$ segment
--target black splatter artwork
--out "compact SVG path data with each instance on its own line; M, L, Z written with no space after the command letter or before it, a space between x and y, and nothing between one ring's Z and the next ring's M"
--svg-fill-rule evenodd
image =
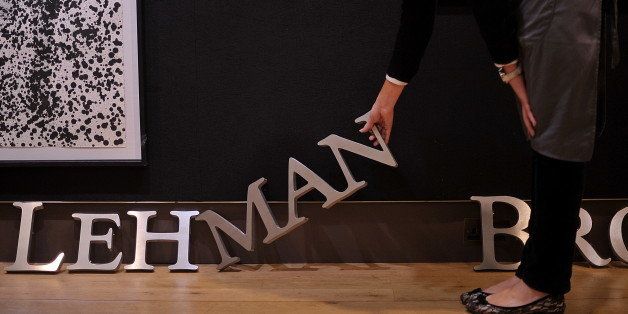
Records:
M105 0L0 0L0 147L125 147L125 122L123 60L122 8L121 1Z

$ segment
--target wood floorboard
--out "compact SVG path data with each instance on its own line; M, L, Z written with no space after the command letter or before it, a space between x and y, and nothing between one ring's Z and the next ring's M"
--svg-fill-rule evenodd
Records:
M120 272L107 274L93 273L70 273L64 271L56 275L28 274L0 274L0 313L225 313L465 313L464 308L459 304L458 297L461 292L487 285L512 275L507 272L472 272L473 263L395 264L379 263L375 264L293 264L271 265L239 265L229 272L217 272L213 265L201 265L199 271L194 273L170 273L165 266L158 266L154 273ZM628 269L619 267L595 268L574 266L573 291L567 295L567 313L626 313L628 308ZM8 264L0 264L3 269Z

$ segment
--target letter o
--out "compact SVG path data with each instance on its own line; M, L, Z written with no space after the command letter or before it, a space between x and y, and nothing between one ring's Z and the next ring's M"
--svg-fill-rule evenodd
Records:
M609 232L611 246L613 250L617 257L621 259L623 262L628 263L628 249L624 241L622 233L622 228L623 222L625 218L628 214L628 207L627 207L617 212L613 218L610 225Z

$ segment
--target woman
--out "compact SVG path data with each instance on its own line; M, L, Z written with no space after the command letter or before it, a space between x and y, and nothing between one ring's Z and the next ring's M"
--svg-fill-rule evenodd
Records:
M476 313L550 313L563 312L565 308L563 295L569 291L575 238L584 182L585 163L591 159L597 129L597 120L598 80L601 48L602 3L598 0L526 0L522 2L511 0L474 0L474 13L484 39L504 81L510 84L518 99L524 128L534 153L534 173L531 217L529 223L529 239L524 247L521 265L514 276L486 289L478 289L462 294L461 299L469 311ZM369 121L360 131L368 132L376 125L387 143L390 139L395 104L404 87L416 73L422 56L430 37L436 9L436 0L404 0L402 7L401 22L393 54L382 89L371 109ZM520 58L528 85L527 90L517 65ZM616 4L604 3L605 8L616 9ZM373 135L368 138L378 145ZM605 25L612 25L615 19Z

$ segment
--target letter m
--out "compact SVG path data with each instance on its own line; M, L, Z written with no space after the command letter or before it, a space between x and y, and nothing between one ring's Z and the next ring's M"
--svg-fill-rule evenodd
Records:
M217 229L222 230L227 236L231 238L248 251L253 251L254 233L254 222L253 217L254 209L257 210L268 233L263 242L270 243L275 239L283 236L307 221L304 217L291 221L285 226L280 228L260 188L268 181L264 178L261 178L249 185L247 193L246 228L244 232L214 211L209 210L196 217L196 220L201 220L206 222L210 228L218 248L221 258L221 262L217 267L219 271L238 262L241 258L230 256L228 251Z

